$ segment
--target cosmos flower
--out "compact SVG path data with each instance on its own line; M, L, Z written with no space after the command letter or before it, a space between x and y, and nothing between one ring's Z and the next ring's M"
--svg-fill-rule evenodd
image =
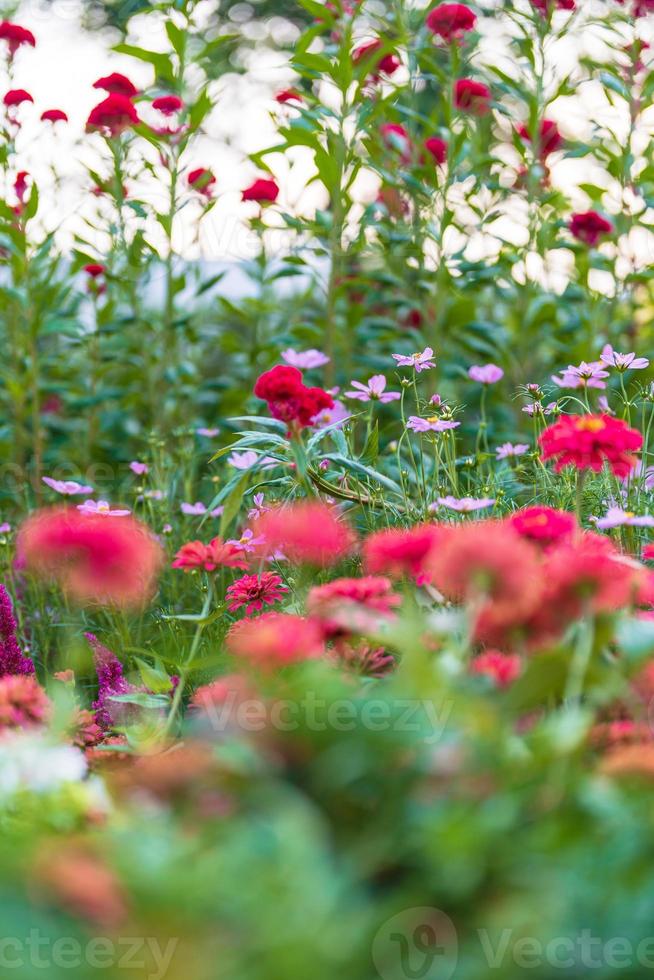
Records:
M528 444L513 444L507 442L496 448L496 459L501 460L513 457L517 457L525 454L530 448Z
M132 512L128 509L112 509L110 505L107 501L103 500L96 501L89 499L77 506L77 510L84 515L118 518L127 516Z
M298 352L291 347L281 352L282 359L290 366L303 370L308 370L324 366L330 361L330 358L322 352L316 349L312 349L302 352Z
M344 392L345 397L358 400L365 402L376 400L384 404L401 398L401 392L386 391L387 380L384 375L379 374L369 378L367 385L357 381L351 381L352 388L357 389Z
M521 408L521 411L531 416L546 415L550 415L554 413L557 407L557 403L553 401L544 406L539 400Z
M602 350L600 358L603 363L614 367L619 371L644 369L648 367L650 362L647 358L642 357L638 357L632 352L626 354L622 354L615 351L610 344L606 344Z
M222 515L224 511L224 507L220 506L209 511L205 505L201 502L192 503L182 502L180 505L181 512L187 516L202 516L207 514L212 517L218 517Z
M495 364L490 363L485 365L473 365L468 371L468 375L471 380L487 385L496 384L504 375L504 371Z
M413 367L417 373L435 367L434 353L432 347L427 347L421 352L417 352L410 355L392 354L393 359L397 362L398 367Z
M606 389L606 384L604 379L609 377L609 372L605 370L605 365L602 360L594 362L583 362L578 366L569 366L562 373L561 378L552 374L552 381L559 387L572 389L583 388Z
M218 428L201 427L196 429L196 434L203 437L211 439L217 437L220 433L221 430Z
M263 457L254 450L246 450L242 452L232 452L227 458L228 464L239 470L246 470L252 468L255 464L259 463L263 469L271 466L278 465L278 461L271 457Z
M57 493L64 495L79 495L93 493L95 489L91 486L81 484L75 481L62 481L47 477L42 477L42 482Z
M140 476L145 475L149 472L149 468L147 464L137 461L132 461L129 465L130 470L135 474Z
M599 518L595 517L590 518L597 528L604 530L626 525L632 526L649 527L654 527L654 516L646 515L636 515L635 513L627 511L616 505L609 507L604 517Z
M463 513L469 513L493 506L495 503L495 498L475 498L469 497L459 498L449 495L445 497L439 497L436 502L432 503L429 507L430 512L436 510L440 507L445 507L452 510Z
M437 432L442 432L454 429L461 425L458 421L441 419L435 416L426 419L416 416L410 416L407 421L406 428L421 433L430 431Z
M332 426L335 428L342 428L344 422L352 418L351 413L342 402L338 400L334 400L333 406L322 409L319 413L312 418L312 425L317 429L326 428Z

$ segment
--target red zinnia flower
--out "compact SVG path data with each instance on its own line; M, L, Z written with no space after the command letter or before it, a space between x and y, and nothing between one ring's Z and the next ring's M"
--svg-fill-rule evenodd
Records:
M152 104L153 108L157 110L166 116L171 116L183 108L183 101L178 95L169 95L159 97L153 100Z
M50 713L51 703L44 690L33 675L8 675L0 678L0 732L9 729L34 727L45 724Z
M106 91L111 94L124 96L130 100L139 94L138 90L129 79L125 75L118 73L113 73L105 77L99 79L93 84L93 88Z
M216 182L216 178L211 171L205 168L196 168L188 174L188 183L191 188L208 198L211 197L213 186Z
M494 682L497 687L508 687L517 679L521 670L521 660L519 656L511 654L507 654L494 650L487 650L473 659L470 665L470 672L474 674L480 674L488 676Z
M21 528L17 543L17 559L20 566L44 578L57 581L72 598L81 603L96 603L127 607L143 605L152 595L162 560L161 548L149 529L131 516L115 517L84 514L75 508L64 507L40 511L29 518Z
M241 550L234 545L224 542L220 537L216 537L208 544L198 541L188 542L177 552L173 561L171 567L188 571L199 569L211 572L220 567L228 567L242 569L247 569L248 565Z
M486 114L490 109L491 92L487 85L468 78L456 80L454 88L454 106L461 111L480 116Z
M12 57L21 45L26 44L35 47L36 43L33 33L27 29L21 26L5 20L0 23L0 40L4 40L8 42L10 56Z
M560 624L571 621L589 610L595 613L614 611L634 603L642 577L642 567L633 561L624 558L605 538L592 534L584 534L580 540L573 545L565 544L551 550L545 555L544 575L546 586L543 604L549 608Z
M234 582L226 591L226 598L228 602L228 608L232 613L245 606L247 616L251 615L255 611L260 611L265 604L273 604L281 600L284 594L290 591L283 584L282 578L278 575L271 572L264 572L260 575L246 575Z
M275 203L279 194L279 187L274 179L262 178L257 178L249 187L242 191L242 201L253 201L261 204L266 203Z
M547 119L543 119L540 124L536 150L538 155L541 160L545 160L548 155L559 150L563 145L564 141L555 121ZM532 142L531 135L526 125L520 125L517 131L519 136L526 142Z
M464 4L454 3L441 3L428 14L426 21L426 25L433 33L438 35L448 42L455 40L465 33L473 30L477 18L473 11Z
M57 109L51 109L42 113L41 118L42 121L48 121L54 123L61 121L64 122L68 122L68 116L63 110Z
M106 136L117 137L126 129L140 122L136 108L127 96L119 94L111 94L92 110L87 121L87 130L99 130Z
M426 559L434 547L441 543L449 529L437 524L424 524L408 529L392 528L376 532L368 536L363 547L364 567L369 574L383 573L395 578L410 577L416 580L418 584L423 584L429 580L426 570Z
M641 449L643 440L642 433L629 427L625 421L606 415L584 415L580 416L561 416L557 422L545 429L539 438L543 460L556 459L555 468L557 472L569 464L580 470L589 469L600 473L605 461L616 476L625 478L638 462L633 454Z
M575 238L592 247L596 246L602 237L609 234L613 231L613 224L595 211L577 213L572 216L569 226L570 231Z
M437 164L441 165L446 162L448 153L448 143L438 137L433 136L427 138L424 142L425 148L431 155Z
M321 632L316 624L299 616L270 612L253 619L244 619L233 625L227 634L226 645L229 652L248 661L253 665L265 668L280 667L318 657L324 652Z
M378 80L380 72L390 76L400 67L401 63L397 55L391 52L385 54L378 58L375 58L383 46L381 40L375 39L361 45L354 50L352 57L354 65L364 64L370 61L374 62L374 72L370 75L373 81Z
M333 507L316 501L306 501L269 509L256 520L253 530L256 537L261 536L265 539L265 547L271 554L280 551L292 562L312 564L321 567L327 567L335 564L351 552L355 543L355 537L348 524L339 518Z
M578 526L575 516L569 512L558 510L544 505L530 507L519 510L510 516L509 522L517 533L539 545L545 546L571 539Z
M401 602L401 597L392 591L392 584L389 579L377 576L368 576L360 578L341 578L311 589L307 598L307 610L312 617L319 622L327 635L335 635L345 632L373 632L379 624L380 618L388 617Z
M33 103L34 101L33 97L25 89L15 89L7 92L3 100L5 106L10 107L19 106L25 102L29 102Z

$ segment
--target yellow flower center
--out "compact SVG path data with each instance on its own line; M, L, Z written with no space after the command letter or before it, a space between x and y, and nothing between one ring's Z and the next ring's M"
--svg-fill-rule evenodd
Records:
M603 419L590 417L586 417L584 418L580 418L576 425L577 431L599 432L605 428L605 423Z

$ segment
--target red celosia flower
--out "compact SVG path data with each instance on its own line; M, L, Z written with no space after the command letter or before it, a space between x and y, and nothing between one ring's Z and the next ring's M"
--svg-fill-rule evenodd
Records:
M588 212L578 213L573 215L569 224L569 228L573 236L584 243L592 247L596 246L602 237L609 234L613 231L613 224L595 211Z
M427 138L424 142L425 148L431 155L437 164L441 165L446 162L448 153L448 143L438 137L433 136Z
M28 179L30 176L27 171L22 171L18 173L14 182L14 190L19 201L22 205L25 201L25 200L29 187Z
M390 76L399 68L401 63L397 55L391 52L378 57L377 56L383 46L381 40L376 39L365 43L356 48L353 52L352 58L354 65L365 64L371 61L374 65L374 71L371 76L373 80L378 80L380 72Z
M171 116L180 111L183 107L183 101L178 95L168 95L159 97L153 100L152 104L153 108L157 110L167 117Z
M491 91L486 85L469 78L464 78L456 80L454 88L454 103L456 108L464 112L468 112L480 116L485 114L489 111L491 98Z
M255 384L254 393L257 397L267 401L271 415L290 426L302 428L311 425L315 416L325 409L334 407L334 401L331 395L319 388L308 388L303 384L301 371L293 367L278 365L260 376Z
M427 27L435 34L450 42L460 37L465 33L473 30L477 18L473 11L464 4L454 3L441 3L428 14L426 21Z
M307 610L312 618L320 622L326 634L331 636L346 632L373 632L379 624L380 618L388 617L401 602L401 597L392 591L392 584L389 579L378 576L368 576L360 578L341 578L311 589L307 598Z
M128 128L139 123L140 121L136 108L127 96L119 94L111 94L92 110L87 121L87 130L96 130L101 131L103 135L115 138Z
M246 575L234 582L226 591L227 606L230 611L234 612L241 608L246 607L246 615L250 615L256 611L260 611L266 603L271 605L281 600L284 594L290 591L283 585L283 581L280 576L271 572L264 572L259 575Z
M170 567L189 571L200 569L211 572L221 567L247 569L248 565L244 558L243 551L232 544L224 542L220 537L216 537L208 544L198 541L188 542L178 551Z
M575 516L569 512L558 510L544 505L530 507L519 510L510 516L509 521L514 530L522 536L540 545L544 546L570 539L573 535L578 526Z
M559 150L563 145L564 141L555 121L547 119L543 119L540 124L536 150L538 155L541 160L545 160L548 155ZM526 142L532 142L531 135L526 125L520 125L517 131L519 136Z
M33 97L25 89L15 89L7 92L3 100L5 106L10 107L18 106L26 102L34 103Z
M426 524L407 529L392 528L376 532L368 536L363 547L364 566L367 572L373 574L384 573L394 578L411 577L421 585L429 580L426 568L426 560L433 548L443 541L448 529L442 525L434 524Z
M303 382L303 376L299 369L284 365L279 365L261 375L257 380L254 387L254 393L257 397L270 402L284 400L294 395Z
M470 665L470 671L474 674L481 674L487 676L499 687L509 687L519 675L521 670L521 660L519 656L511 654L507 654L494 650L488 650L473 659Z
M60 122L68 122L68 116L63 110L57 109L51 109L42 113L41 118L42 121L48 121L53 123Z
M545 15L554 7L557 9L570 10L575 10L575 0L531 0L533 7Z
M0 23L0 39L8 42L9 51L11 58L15 54L17 50L21 45L26 44L35 47L36 43L34 35L31 31L19 25L18 25L5 20Z
M253 529L255 536L263 536L268 553L280 551L292 562L312 564L321 567L327 567L335 564L350 553L355 543L355 537L349 525L339 518L334 507L315 501L304 501L266 510L256 521Z
M289 89L278 92L275 96L276 103L285 104L292 102L302 102L303 100L302 96L295 89Z
M188 175L188 183L191 188L208 198L212 195L213 186L216 182L216 178L210 170L205 168L198 168L191 171Z
M385 123L380 126L380 133L387 148L391 150L398 150L400 154L402 161L406 163L411 160L411 146L408 134L406 130L401 124L393 123Z
M113 73L108 76L98 79L93 85L93 89L103 90L111 94L123 96L130 100L139 94L137 89L129 79L125 75L118 73Z
M31 658L24 656L17 635L17 623L14 613L12 601L7 590L4 585L0 584L0 676L13 675L30 675L34 673L34 665Z
M89 263L83 267L83 271L87 273L90 277L94 278L98 278L106 273L106 268L103 264L97 263Z
M29 518L20 529L17 544L17 559L20 566L42 577L57 581L73 600L82 603L97 603L126 607L141 606L152 597L162 560L161 547L147 527L131 516L116 517L84 514L77 509L64 507L40 511Z
M280 667L321 656L324 650L321 632L316 624L299 616L270 612L253 619L244 619L233 625L226 636L226 646L231 654L245 659L255 666L266 668Z
M615 476L625 478L637 464L637 459L633 454L641 449L643 438L640 432L629 427L625 421L606 415L586 415L582 416L561 416L558 421L544 430L539 439L543 460L556 459L555 468L557 472L569 464L580 470L589 469L599 473L606 461Z
M242 191L242 201L253 201L260 204L267 203L275 203L279 194L279 187L274 179L262 178L257 178L249 187Z

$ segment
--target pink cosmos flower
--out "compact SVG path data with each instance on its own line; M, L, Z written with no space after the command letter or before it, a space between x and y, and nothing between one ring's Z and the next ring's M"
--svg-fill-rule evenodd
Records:
M607 365L613 366L621 372L631 369L644 369L648 367L650 362L647 358L641 357L636 357L635 353L631 352L626 354L621 354L615 351L610 344L606 344L602 350L600 357L601 362Z
M469 497L459 498L449 495L445 497L439 497L436 502L432 503L429 507L429 511L434 511L441 507L445 507L452 510L463 513L469 513L493 506L495 503L495 498L475 498Z
M426 419L416 416L410 416L406 424L407 428L420 433L429 431L438 432L444 432L458 427L460 423L456 421L440 419L434 416Z
M468 375L471 380L487 385L497 383L504 375L504 371L495 364L490 363L482 366L478 365L474 365L468 370Z
M47 477L43 477L42 482L59 494L72 496L75 495L89 494L95 492L92 486L83 485L74 481L62 481Z
M423 352L414 353L410 355L392 354L393 358L399 367L413 367L419 373L424 370L430 369L435 367L434 353L432 347L426 347Z
M605 364L601 361L583 362L577 367L571 365L562 371L561 378L552 374L552 381L559 387L572 389L585 388L605 389L606 385L603 379L609 377L609 372L605 370Z
M77 510L86 515L91 516L118 517L127 517L131 512L127 509L112 509L107 501L101 500L97 502L89 499L77 506Z
M255 536L254 532L248 528L243 531L240 538L228 540L227 544L240 551L247 554L251 554L259 550L265 543L265 536ZM261 509L261 514L265 513L269 508Z
M350 390L344 393L346 397L364 402L368 402L372 400L377 400L382 403L386 403L397 400L401 398L401 392L386 391L387 380L383 374L370 376L367 386L357 381L351 382L353 388L358 389L355 391Z
M550 415L557 409L557 403L553 401L544 406L539 400L523 407L521 411L531 416L546 415Z
M206 506L201 502L191 503L184 502L179 506L182 513L188 516L202 516L208 514L212 517L216 517L221 516L225 508L221 506L209 511L208 511Z
M5 534L10 532L11 530L11 525L7 522L3 522L0 526L0 534Z
M227 462L236 469L245 470L252 468L259 461L264 469L277 464L276 459L269 457L261 457L258 453L253 450L246 450L242 452L232 452L227 458Z
M351 413L341 401L334 401L333 406L324 408L316 415L311 420L313 427L320 429L332 426L336 428L342 428L343 423L351 418Z
M220 434L220 429L214 428L201 427L196 429L196 434L209 439L214 438Z
M590 518L596 527L603 530L625 525L633 526L648 527L654 526L654 516L646 515L637 515L632 512L626 511L618 506L609 507L605 516L601 518Z
M331 359L322 352L316 349L310 349L303 352L299 352L289 347L286 351L282 351L281 356L286 363L301 370L308 370L326 365Z
M528 444L511 444L509 441L496 448L496 459L501 460L513 457L524 455L530 448Z
M137 461L132 461L129 465L130 470L135 474L140 476L145 475L149 472L149 468L147 464Z
M265 505L265 497L263 493L258 493L253 496L253 506L248 513L248 518L252 520L256 519L268 509Z
M271 572L264 572L260 575L245 575L233 583L226 591L227 606L230 611L234 612L241 608L245 607L246 615L251 616L255 611L259 611L266 605L271 605L281 600L284 594L290 591L284 585L281 577Z

